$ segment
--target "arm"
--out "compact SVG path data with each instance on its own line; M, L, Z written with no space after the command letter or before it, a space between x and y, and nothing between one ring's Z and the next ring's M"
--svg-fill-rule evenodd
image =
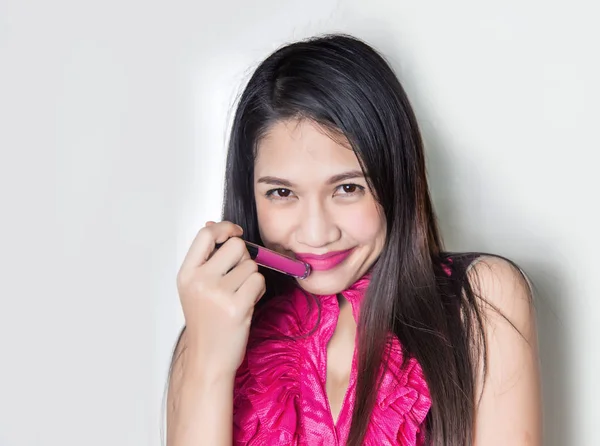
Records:
M476 396L482 398L477 401L475 424L475 446L540 446L542 442L542 420L540 378L535 315L529 286L526 280L511 264L499 258L485 257L471 268L469 274L475 290L483 299L481 307L484 324L484 333L487 343L487 375L484 383L482 370L478 371Z
M232 432L233 394L234 376L211 377L204 374L201 366L186 347L186 332L184 331L175 351L168 391L167 406L167 446L230 446L232 442Z
M231 446L233 433L233 392L235 376L245 354L254 306L265 291L264 277L259 273L257 264L251 260L244 241L239 238L242 234L242 228L229 222L209 223L197 234L177 276L177 285L186 323L175 352L170 374L167 404L167 446ZM222 243L221 249L215 250L216 243Z

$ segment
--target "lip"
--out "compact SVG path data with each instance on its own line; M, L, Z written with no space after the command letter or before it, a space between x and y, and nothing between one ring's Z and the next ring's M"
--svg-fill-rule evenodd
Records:
M299 260L309 264L312 269L316 271L324 271L332 269L345 260L350 255L354 248L342 251L333 251L321 255L306 253L296 253L295 257Z

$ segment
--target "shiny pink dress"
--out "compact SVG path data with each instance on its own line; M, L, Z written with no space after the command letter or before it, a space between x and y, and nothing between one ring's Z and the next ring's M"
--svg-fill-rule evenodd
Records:
M257 311L251 332L246 356L237 374L234 395L234 445L289 446L345 445L348 437L354 403L357 374L355 351L348 388L337 422L333 420L326 393L327 344L335 329L339 313L339 307L336 295L317 296L321 304L321 318L316 330L307 335L318 320L318 308L309 296L298 289L290 295L272 299ZM424 421L431 405L430 395L421 367L412 357L405 368L401 368L403 358L400 344L396 337L390 335L390 357L364 442L366 446L400 445L409 446L424 444ZM370 280L366 277L356 282L351 288L341 293L351 303L354 319L358 319L360 304Z

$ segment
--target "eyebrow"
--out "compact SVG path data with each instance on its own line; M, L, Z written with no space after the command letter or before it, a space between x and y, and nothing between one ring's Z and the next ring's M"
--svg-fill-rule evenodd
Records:
M357 170L350 171L335 175L329 178L326 183L330 185L351 179L361 178L365 177L362 171ZM263 176L258 179L256 183L262 183L271 185L275 185L284 187L291 188L295 187L295 184L287 180L280 178L272 176Z

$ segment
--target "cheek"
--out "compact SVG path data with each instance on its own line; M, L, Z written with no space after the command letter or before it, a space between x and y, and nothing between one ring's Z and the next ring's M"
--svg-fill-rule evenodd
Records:
M383 213L379 211L379 206L373 201L361 206L353 209L343 215L344 223L343 222L344 231L357 241L366 244L376 242L381 242L385 235L385 221Z
M260 235L262 240L268 248L286 241L286 237L289 232L288 224L286 226L286 219L281 210L262 199L258 199L256 202L257 216Z

